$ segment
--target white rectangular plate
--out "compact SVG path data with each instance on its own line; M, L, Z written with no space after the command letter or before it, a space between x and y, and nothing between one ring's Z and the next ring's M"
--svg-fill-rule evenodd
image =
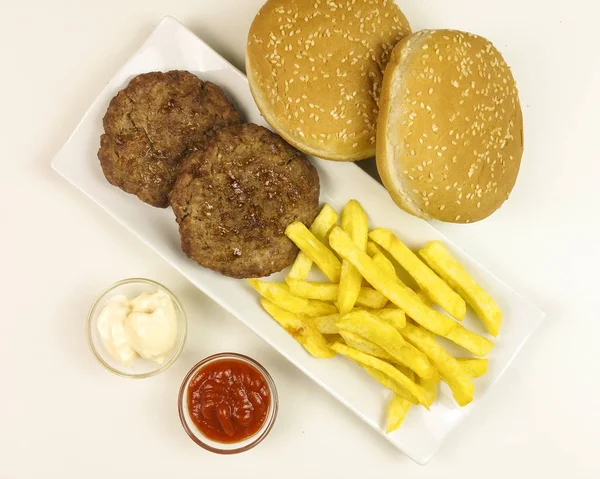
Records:
M171 264L206 294L263 338L283 355L420 465L428 462L448 435L466 416L504 372L526 340L545 317L539 309L505 285L480 265L449 242L427 222L407 214L395 206L384 188L354 164L312 160L319 172L321 183L321 200L339 210L349 199L355 198L364 206L372 225L389 228L411 247L417 248L429 240L443 240L473 275L499 302L504 312L502 331L490 356L489 371L485 377L475 380L476 394L472 404L464 408L457 407L446 387L442 386L439 398L428 413L424 408L412 408L403 426L396 432L386 435L384 431L384 412L389 393L365 373L350 362L338 357L328 360L313 359L301 346L261 309L256 294L245 281L230 279L203 268L187 258L181 251L177 227L172 211L152 208L109 184L104 177L97 158L103 116L111 99L135 75L146 72L179 69L188 70L219 85L228 93L247 121L266 125L252 99L245 76L174 19L166 17L141 48L114 77L96 100L52 163L55 170L92 199ZM478 321L469 316L463 323L468 327L483 333Z

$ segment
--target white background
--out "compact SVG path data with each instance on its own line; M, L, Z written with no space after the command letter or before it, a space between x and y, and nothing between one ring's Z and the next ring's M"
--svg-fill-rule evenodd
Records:
M600 8L593 1L491 0L404 0L400 2L414 29L451 27L473 31L492 39L503 52L518 81L524 109L526 150L519 180L510 201L489 220L470 226L439 225L440 229L510 285L543 308L549 316L496 387L425 469L412 463L240 323L213 304L156 255L50 169L50 161L104 85L139 46L165 14L177 18L238 67L243 69L246 32L263 0L102 0L0 0L0 346L0 479L27 478L279 477L296 478L408 477L412 478L599 477L600 409L597 348L600 323L597 308L600 262L600 198L598 182L600 175L600 53L596 31ZM176 415L176 395L182 377L198 359L220 350L235 350L255 356L272 373L280 391L280 415L272 433L260 447L236 457L220 457L203 451L187 438ZM87 349L83 328L87 311L96 294L111 282L129 276L147 276L165 283L180 297L189 315L189 340L181 359L166 373L150 380L134 381L114 377L100 367Z

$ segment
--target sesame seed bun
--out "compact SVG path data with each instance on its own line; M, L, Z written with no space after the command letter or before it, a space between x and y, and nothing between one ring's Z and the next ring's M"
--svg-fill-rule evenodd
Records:
M410 213L424 218L459 223L475 222L487 217L500 207L507 198L516 181L523 151L523 125L521 108L515 81L509 68L499 52L488 40L472 34L448 30L424 30L406 38L394 48L384 76L377 133L377 168L384 184L397 204Z
M246 70L252 94L264 118L285 140L306 153L329 160L354 161L374 156L379 95L384 70L390 53L396 43L410 32L409 23L393 0L269 0L258 13L250 27L246 56Z

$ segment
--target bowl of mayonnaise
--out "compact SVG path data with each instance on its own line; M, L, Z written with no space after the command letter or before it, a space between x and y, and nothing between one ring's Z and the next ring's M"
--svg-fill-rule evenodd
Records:
M184 346L187 334L187 322L184 310L176 296L167 288L159 283L149 279L139 278L132 278L122 280L112 285L100 294L92 306L87 321L87 332L89 344L94 355L105 368L117 375L130 378L146 378L159 374L171 366L179 356Z

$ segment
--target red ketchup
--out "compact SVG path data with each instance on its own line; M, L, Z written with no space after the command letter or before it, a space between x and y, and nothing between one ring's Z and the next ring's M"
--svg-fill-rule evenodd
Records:
M206 437L212 440L224 443L233 443L241 441L255 434L264 423L269 409L270 399L269 389L266 381L262 374L253 366L245 362L234 359L221 359L208 364L199 370L190 382L187 390L188 400L188 409L193 422Z

